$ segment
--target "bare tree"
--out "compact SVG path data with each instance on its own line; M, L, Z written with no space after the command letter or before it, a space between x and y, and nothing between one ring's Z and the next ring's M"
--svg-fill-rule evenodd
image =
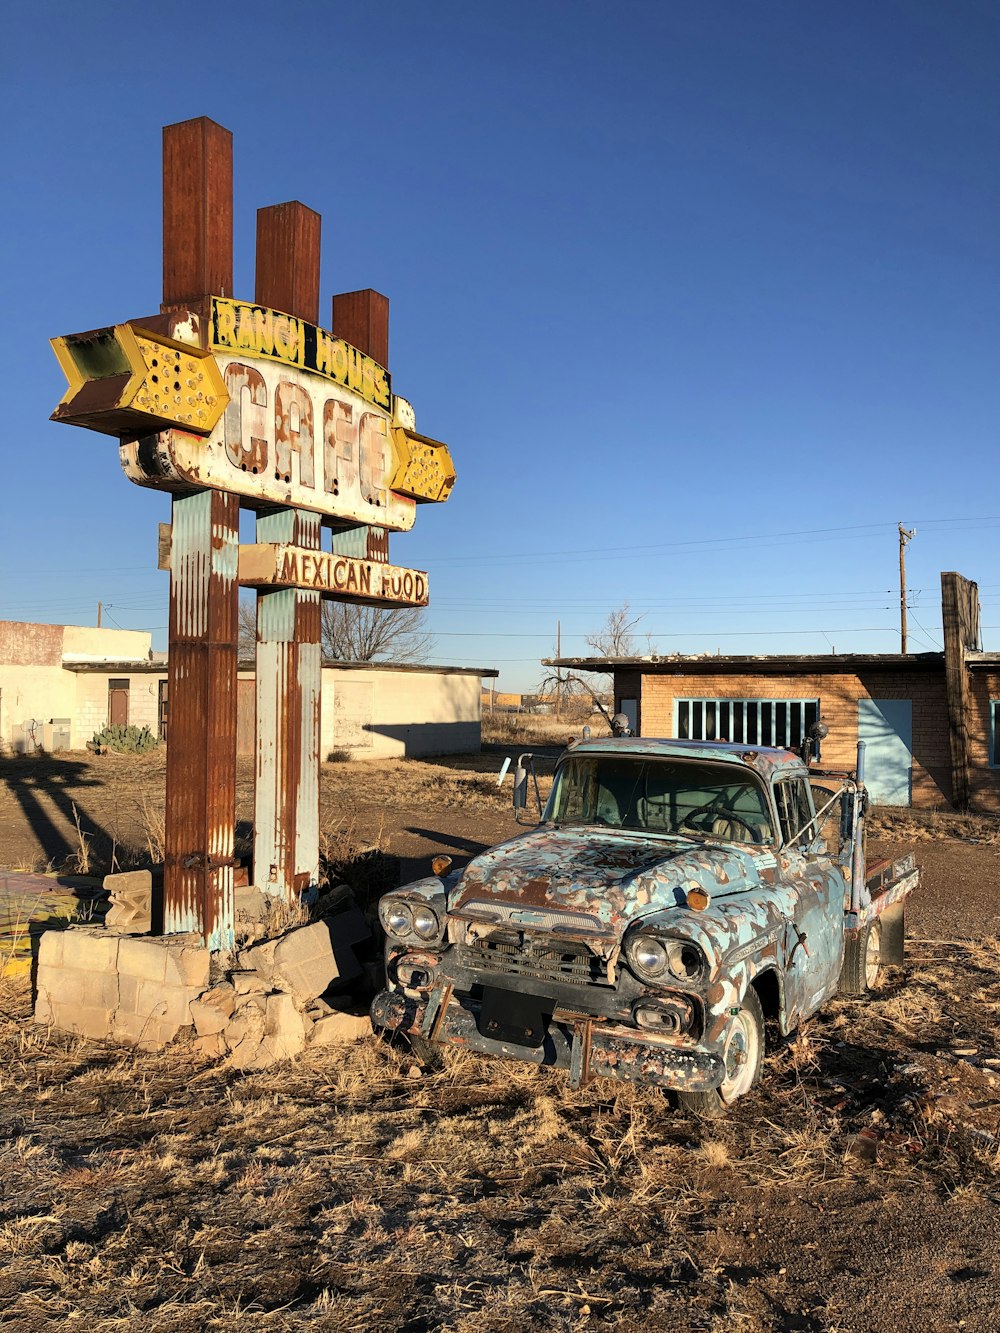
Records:
M241 661L253 660L256 652L256 595L251 599L240 598L238 617L238 656Z
M611 611L602 629L596 633L585 637L585 641L598 655L606 657L628 657L636 655L636 644L634 631L642 618L642 614L632 615L629 602L626 600L621 607Z
M390 608L363 606L352 603L323 600L321 616L321 640L324 660L420 662L427 660L434 638L425 627L425 614L422 608ZM238 622L238 652L241 660L253 659L256 651L256 599L240 602Z
M421 608L388 608L367 606L344 602L323 601L321 633L324 659L328 660L418 662L426 660L433 643L433 637L426 628L425 611Z
M543 676L539 684L539 692L543 697L560 691L563 701L576 700L587 703L591 710L595 709L601 713L610 727L611 723L612 711L598 681L577 673L564 671L555 671Z

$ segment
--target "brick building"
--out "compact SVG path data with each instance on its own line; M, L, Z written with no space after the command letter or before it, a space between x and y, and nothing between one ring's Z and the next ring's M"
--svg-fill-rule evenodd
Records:
M1000 812L1000 655L982 652L977 586L953 572L942 574L942 611L945 649L942 653L610 658L562 658L549 663L571 670L612 674L616 710L628 714L638 735L718 740L795 747L819 717L830 730L822 745L820 763L831 768L854 768L858 739L866 741L866 776L875 800L883 804L967 808Z

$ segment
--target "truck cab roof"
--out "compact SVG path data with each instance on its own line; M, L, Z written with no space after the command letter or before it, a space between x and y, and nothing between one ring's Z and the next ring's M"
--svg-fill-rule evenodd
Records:
M609 737L579 741L571 746L569 752L573 754L634 754L638 756L683 759L698 759L729 763L750 768L766 778L782 775L806 776L808 772L800 756L788 749L736 743L647 737Z

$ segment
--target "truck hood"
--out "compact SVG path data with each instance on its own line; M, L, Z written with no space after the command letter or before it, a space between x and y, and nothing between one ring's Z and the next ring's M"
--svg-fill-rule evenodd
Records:
M551 914L565 914L566 926L620 936L634 919L672 907L684 907L688 889L699 887L716 896L760 887L762 874L776 866L771 849L697 841L679 837L656 837L588 826L538 829L484 852L469 863L453 893L449 911L489 918L491 908L501 908L504 917L526 925L556 926Z

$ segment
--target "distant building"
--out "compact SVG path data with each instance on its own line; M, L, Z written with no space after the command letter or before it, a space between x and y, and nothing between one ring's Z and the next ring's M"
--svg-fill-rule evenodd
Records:
M0 749L11 753L81 749L108 723L144 725L164 739L169 734L169 697L166 655L152 653L150 634L138 631L0 621ZM477 750L481 742L481 678L496 678L496 669L388 663L339 663L322 668L321 757L344 752L356 757L412 756ZM256 746L253 661L240 663L237 686L238 753L251 756Z
M546 664L579 671L610 673L614 682L615 710L627 713L637 734L798 748L811 725L820 717L830 730L821 747L820 766L854 769L858 739L866 741L866 778L876 803L927 808L950 806L1000 812L1000 654L982 653L977 585L951 573L942 575L942 611L945 651L910 654L855 654L600 658L562 658Z

